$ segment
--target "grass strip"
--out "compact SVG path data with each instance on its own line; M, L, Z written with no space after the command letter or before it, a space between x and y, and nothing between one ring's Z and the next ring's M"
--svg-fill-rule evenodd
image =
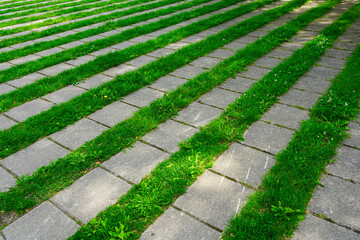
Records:
M286 148L276 156L276 163L271 169L263 181L258 192L251 196L240 214L233 219L223 235L223 239L284 239L290 237L296 228L299 221L303 219L309 201L315 188L320 184L319 180L327 165L335 155L337 147L346 136L345 130L348 123L359 112L360 90L360 46L358 46L344 69L334 80L326 94L322 96L311 110L311 117L302 123L300 129L294 134L293 138ZM276 211L280 203L283 208L291 209L291 211Z
M107 31L111 30L113 26L117 23L116 19L124 16L129 15L143 11L145 11L152 8L156 8L156 6L164 6L162 1L158 2L136 6L137 4L133 5L136 7L123 11L118 11L113 13L84 20L53 27L42 31L35 31L31 33L6 39L0 41L0 47L4 47L40 38L70 30L80 28L85 26L106 22L103 24L106 26L100 26L102 31ZM153 0L139 0L138 4L150 2ZM111 20L115 20L115 22L107 22ZM97 31L93 29L95 34ZM119 25L118 28L122 26L123 25Z
M17 9L12 9L1 11L0 12L0 20L10 19L16 17L24 16L32 14L50 11L61 9L67 7L77 6L80 5L95 2L98 0L82 0L82 1L66 3L59 5L52 6L41 8L30 6L30 10L26 11L19 12L17 11L22 11ZM12 12L16 12L12 14L2 15L1 14L11 13Z
M101 13L112 10L116 9L118 7L113 3L123 2L129 0L112 0L108 1L104 1L98 2L92 4L74 7L67 9L62 9L57 11L51 12L36 16L23 17L23 18L11 20L4 22L0 22L0 28L6 27L14 25L26 23L30 22L44 19L69 13L83 11L85 12L76 13L67 16L63 16L56 19L49 19L45 21L40 23L40 25L46 23L50 23L52 24L60 22L67 21L95 14ZM99 8L92 11L84 11L93 8ZM30 24L32 25L23 26L26 28L33 25L39 25L37 24ZM32 27L27 30L33 29Z
M87 237L98 239L124 234L129 239L137 239L142 231L157 218L180 195L208 168L212 166L214 159L226 150L231 142L241 139L244 132L252 123L259 119L266 110L276 102L277 97L285 93L297 79L315 62L316 54L312 56L312 50L325 48L330 45L323 42L323 36L320 36L272 71L268 76L257 83L244 95L231 104L221 116L203 128L193 137L180 145L180 151L174 154L167 160L159 164L147 178L143 179L141 183L135 186L115 204L100 214L88 224L82 227L71 239L83 239ZM311 196L311 192L318 184L319 175L324 169L326 164L335 153L334 149L344 137L345 127L350 117L354 117L358 112L360 96L359 68L360 64L359 51L350 64L352 69L341 76L341 81L335 81L335 87L330 88L329 95L320 99L321 107L315 108L315 112L321 112L321 116L315 120L312 119L303 124L303 128L290 144L288 149L296 149L290 154L284 152L279 155L278 163L271 170L270 175L265 180L274 191L269 192L263 199L265 189L261 188L255 195L262 196L262 204L246 205L246 209L251 213L243 223L241 229L234 226L230 239L283 239L285 231L289 229L288 219L290 215L296 223L300 220L296 214L288 214L275 216L276 212L271 212L271 203L277 206L279 201L286 200L283 206L296 207L291 209L298 209L296 202L301 201L304 211ZM333 39L341 34L343 30L337 31L337 27L344 29L354 20L354 15L359 15L359 5L346 14L347 18L343 24L339 21L323 32L325 36L329 33L328 38ZM297 57L298 73L293 74L288 69ZM283 230L282 234L273 235L263 228L279 229ZM207 74L203 74L202 79L197 85L208 80ZM304 63L303 58L309 56L313 59ZM317 173L308 181L307 175L312 173ZM298 189L299 185L308 190L303 192ZM280 74L285 71L284 75L274 77L276 72ZM263 217L268 213L272 214L272 218ZM249 234L244 232L248 229L254 230ZM303 195L308 193L308 197L304 200ZM258 221L258 216L262 216L262 221ZM264 100L262 96L271 96ZM169 93L169 98L176 92ZM321 165L320 169L313 165ZM333 121L326 120L333 117ZM308 161L304 161L304 154ZM351 103L351 109L347 108ZM309 153L309 149L314 150ZM342 124L343 128L339 129Z
M50 1L41 0L27 1L17 0L13 0L11 1L5 1L1 3L0 4L0 9L7 8L11 8L20 6L29 5L35 3L42 2L46 2L43 4L48 4L49 2ZM17 2L19 3L16 3Z
M72 35L49 41L37 43L23 48L11 51L4 53L0 53L0 62L4 62L20 57L24 56L61 45L78 40L82 39L112 30L138 23L155 18L156 17L162 16L192 7L209 2L214 0L203 0L201 1L193 1L183 4L177 6L173 6L166 9L160 9L156 11L148 12L136 16L125 18L127 19L121 19L115 22L107 23L102 26L77 33ZM179 2L179 0L166 0L160 2L132 8L132 9L122 12L123 16L129 15L161 7Z
M56 108L46 111L23 122L9 129L0 132L0 145L5 146L0 152L0 157L3 158L29 145L34 142L39 138L50 134L64 128L81 118L142 87L148 84L148 82L138 78L139 71L133 71L134 75L130 78L133 83L119 84L117 79L110 82L70 101L61 105L60 109ZM191 45L183 50L186 54L190 48L193 53L188 56L183 54L184 58L180 62L176 56L178 53L171 54L160 62L158 61L151 64L147 70L141 70L141 72L146 71L152 72L152 68L157 69L159 65L168 73L175 69L193 61L199 57L228 43L269 22L275 17L274 14L282 14L282 11L287 11L287 8L278 8L276 12L270 10L270 14L264 14L252 20L244 22L210 38L210 40L202 41L196 45ZM201 22L195 23L184 28L175 31L192 34L202 28L203 24L213 23L215 21L207 21L206 19ZM109 93L108 97L105 102L102 98L95 100L93 93L102 95L104 92ZM134 52L132 46L121 58L128 56L130 52ZM152 40L149 47L156 46L156 41ZM210 45L207 44L215 38L217 42ZM164 67L164 61L169 63ZM229 12L224 15L229 17ZM157 38L163 39L164 35ZM177 59L175 64L172 59ZM59 115L59 111L64 112Z
M38 23L34 23L23 26L10 28L5 30L0 30L0 36L2 36L16 33L30 30L42 27L51 25L65 22L94 15L122 8L125 6L130 5L130 6L137 5L137 0L122 4L114 4L90 11L85 11L61 17L54 19L49 19ZM150 1L150 2L155 0L147 0ZM118 0L121 1L123 0Z
M258 44L252 44L239 52L234 56L225 61L219 66L191 80L181 87L137 112L133 117L120 123L93 140L84 145L79 149L49 166L40 168L32 177L24 178L8 192L0 194L0 209L6 212L15 211L21 213L53 195L83 175L85 170L98 166L96 162L103 162L121 150L130 146L139 138L154 128L159 124L167 120L200 96L226 80L241 68L251 63L278 45L273 39L282 35L287 28L281 27L259 40L258 43L266 43L266 47L260 48ZM137 78L141 88L141 81L147 80L149 83L173 70L169 63L175 64L175 69L182 65L184 58L188 58L188 54L197 54L192 47L179 50L174 56L173 61L169 58L163 58L156 63L144 67L138 71L129 73L118 77L118 82L126 86L133 82L131 78ZM324 12L339 2L333 0L332 3L323 4L313 11L309 11L293 21L293 25L298 20L308 20ZM95 95L96 91L91 90L91 96L103 101L105 92L101 92ZM218 39L214 37L207 37L212 40L206 43L204 48L208 48L212 45L217 43ZM243 27L238 27L235 32L233 28L224 40L239 31L243 31ZM285 5L290 9L302 1L296 0ZM288 30L284 37L283 41L291 35ZM196 50L201 44L197 43L192 45ZM297 23L302 26L302 21ZM280 9L284 9L284 5Z
M17 90L11 92L0 96L0 111L4 111L25 102L61 88L78 82L89 77L137 57L145 54L175 42L216 25L232 19L274 1L275 0L262 0L256 2L240 6L234 10L229 11L228 14L218 14L211 17L207 20L203 20L178 29L163 35L152 41L148 41L122 50L98 57L94 60L70 70L63 72L56 76L52 77L44 78ZM184 12L156 22L134 28L113 36L82 45L76 48L70 49L48 57L44 61L45 66L37 66L27 73L34 72L35 70L42 69L49 64L49 60L53 60L53 64L66 61L106 47L121 42L179 23L228 6L239 2L242 0L228 0L205 6L193 10L188 12ZM200 3L210 0L196 0L185 4L186 6ZM181 5L171 8L175 13L185 6ZM29 66L31 62L26 64Z

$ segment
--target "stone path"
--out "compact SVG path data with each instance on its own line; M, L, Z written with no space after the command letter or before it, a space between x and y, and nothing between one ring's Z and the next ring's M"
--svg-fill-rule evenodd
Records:
M157 165L179 149L178 143L194 135L200 128L219 116L226 107L297 49L303 46L356 2L347 0L305 28L288 41L259 59L245 70L204 95L184 109L175 117L159 125L157 129L144 136L125 152L120 152L76 181L69 187L59 192L10 224L0 231L0 239L64 239L75 233L80 226L87 223L99 213L115 202L135 184L139 183ZM217 160L212 168L205 171L189 189L172 204L169 209L144 232L141 239L218 239L233 214L239 212L250 194L256 191L266 173L274 163L274 156L287 145L300 122L308 118L308 111L329 86L332 80L342 69L351 53L360 41L360 21L357 21L345 32L308 73L301 77L289 92L281 97L277 103L257 122L246 131L243 142L235 142ZM0 161L0 191L7 191L9 187L16 185L16 178L33 173L41 166L45 166L69 153L129 117L141 107L148 106L151 102L229 57L274 29L322 2L310 2L273 22L202 57L145 87L53 134L40 140ZM309 206L310 212L295 234L293 239L360 239L360 229L359 180L360 119L350 124L351 139L346 141L340 149L335 164L329 166L321 181L326 187L317 189ZM18 123L82 94L87 91L113 79L117 75L132 71L171 53L180 48L202 40L232 25L280 5L285 2L276 2L265 7L167 46L96 75L75 86L71 85L0 114L0 130L8 129ZM90 61L96 57L143 42L196 21L250 2L246 1L201 17L148 34L57 65L0 85L0 93L4 94L33 83L44 76L52 76ZM91 41L120 33L112 31L69 44L69 48ZM38 53L10 61L11 66L39 59L44 55ZM64 47L47 53L52 54L63 51ZM208 5L218 0L191 8Z

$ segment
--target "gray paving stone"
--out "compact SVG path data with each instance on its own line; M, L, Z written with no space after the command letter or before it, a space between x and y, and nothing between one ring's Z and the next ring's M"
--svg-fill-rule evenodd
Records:
M350 56L351 56L351 51L335 49L334 48L330 48L325 52L324 56L332 57L337 58L345 59Z
M198 42L206 38L204 37L203 37L196 35L192 35L194 36L190 36L186 38L182 39L183 42L194 43Z
M32 61L35 61L41 58L42 57L34 54L31 54L26 56L18 58L17 58L13 60L9 61L9 62L13 64L18 65Z
M274 58L264 57L261 58L256 61L255 61L253 65L265 68L273 68L277 66L278 64L282 62L282 60Z
M74 48L76 47L84 44L84 42L78 41L74 41L76 42L72 42L58 46L61 48L67 49Z
M24 48L24 47L32 45L36 43L35 41L28 41L26 42L25 42L17 44L11 46L12 48L17 49Z
M7 82L10 84L14 86L19 88L24 86L36 82L34 81L47 77L43 75L35 72L24 76L20 78L9 81Z
M219 48L221 49L218 49L214 51L209 54L208 55L208 56L213 57L224 59L226 59L234 55L237 52L233 52L235 51Z
M80 82L77 86L87 89L95 88L101 85L102 84L110 81L114 79L113 78L102 74L97 74L85 80L84 82Z
M147 34L147 36L156 37L157 37L164 34L168 33L168 31L160 30Z
M100 168L96 168L79 179L69 187L63 190L50 199L56 204L67 211L78 219L83 223L87 223L101 211L110 205L114 204L119 198L131 188L131 185Z
M123 101L139 107L143 107L149 105L150 103L158 98L161 98L164 94L165 93L152 89L148 88L144 87L146 88L141 88L141 89L123 98Z
M103 74L108 75L114 77L118 76L116 75L121 75L131 71L133 71L137 69L137 67L131 66L126 64L122 64L118 66L107 70L103 72Z
M80 227L77 223L52 204L50 202L46 201L29 212L8 226L4 230L3 228L3 233L8 240L23 240L46 239L58 240L67 238L74 234Z
M50 108L55 105L51 103L41 99L36 99L34 100L26 103L11 109L5 113L7 115L16 120L21 122L26 120L26 119L39 113L46 110L50 109Z
M100 34L98 34L104 37L107 37L115 35L120 33L120 31L118 31L117 29L115 30L108 31Z
M223 230L234 213L239 211L246 202L247 197L251 192L251 191L238 183L229 180L213 173L209 171L205 171L205 173L198 178L196 182L189 187L186 192L175 201L174 205L200 219L218 228Z
M320 214L322 214L331 219L337 223L353 228L360 231L360 207L359 203L360 195L360 184L354 184L350 182L328 175L324 175L321 180L321 182L325 187L318 186L315 191L308 210Z
M236 42L247 43L252 43L256 41L257 39L258 41L258 38L249 36L245 36L243 37L242 37L236 40Z
M221 60L217 58L207 57L201 57L191 63L191 65L197 66L197 67L210 69L215 66L219 63L221 62Z
M53 76L57 75L62 72L68 70L72 69L75 67L67 64L61 63L56 65L55 65L44 69L39 71L38 72L45 75L49 76Z
M49 36L43 37L39 39L35 39L32 41L36 42L40 42L51 41L59 38L59 37L55 35L51 35Z
M212 169L224 175L232 178L238 181L246 183L254 187L258 187L261 183L263 177L272 166L274 165L275 161L274 157L271 155L237 143L233 143L228 150L221 155L216 161Z
M188 65L185 66L180 68L169 74L179 77L189 79L191 79L195 77L205 71L208 71L204 69L199 67Z
M258 30L254 31L248 34L248 36L257 37L262 37L266 35L267 34L269 33L264 31L259 31Z
M309 112L305 110L303 110L293 107L289 107L289 106L276 103L274 106L273 106L263 115L262 120L264 121L268 121L274 124L276 124L290 128L294 129L298 129L300 126L300 122L307 119L309 116Z
M314 66L307 72L305 76L308 76L321 79L332 79L334 78L339 74L340 70L331 68L316 66Z
M224 49L230 49L236 51L244 48L249 44L237 42L232 42L223 46Z
M332 68L341 69L345 66L346 60L337 58L326 57L324 56L316 63L323 66Z
M279 151L285 148L292 137L293 131L270 124L259 121L251 126L245 133L244 136L245 139L243 143L247 145L252 146L265 151L275 154Z
M166 150L173 153L179 150L178 144L186 139L187 139L194 135L198 130L192 127L170 120L164 123L160 124L157 129L145 135L142 139L143 140L151 144Z
M138 183L153 170L156 166L158 164L170 156L170 155L162 151L141 142L136 142L133 148L127 149L126 152L121 152L114 156L110 159L101 165L110 171L134 183Z
M0 115L0 131L3 130L7 129L17 124L18 123L14 121L9 118L4 116L5 115Z
M220 87L231 90L239 92L244 92L248 90L256 81L246 78L236 76L236 78L230 78L220 85Z
M162 91L169 92L184 84L186 81L185 79L172 76L168 75L165 76L160 78L154 83L149 86L152 88L157 89Z
M357 45L357 43L347 42L340 41L336 41L333 46L333 48L346 50L350 50L351 51L355 49Z
M152 224L141 236L140 240L183 240L187 239L190 240L216 240L220 239L220 233L200 222L185 214L171 207L164 212L165 213Z
M303 36L297 36L299 35L295 36L288 41L291 43L299 43L304 44L309 41L313 39L311 37Z
M281 44L280 48L283 49L291 51L296 51L294 50L301 49L303 46L303 44L291 42L287 42L282 44Z
M56 34L58 36L63 37L75 34L78 32L71 30L68 31Z
M213 90L205 94L199 98L199 101L216 107L222 108L226 108L229 104L234 102L236 98L240 96L240 94L230 91L224 90L220 88L214 88Z
M108 126L112 127L116 125L118 123L132 116L134 112L135 112L139 109L137 108L132 106L121 102L116 101L90 115L87 117L101 123L102 123Z
M244 77L258 80L260 79L267 74L270 70L268 69L252 66L248 66L250 67L247 67L247 71L242 72L237 75Z
M0 192L3 192L8 191L9 188L15 185L17 180L9 173L0 166Z
M140 67L139 68L144 66L152 62L157 60L156 58L144 55L145 56L141 56L132 60L126 63L132 65L136 67Z
M79 66L83 64L87 63L95 59L95 57L88 55L84 55L86 56L82 56L76 59L67 61L66 63L74 66Z
M104 37L100 35L95 35L90 37L89 37L79 40L80 41L86 43L102 39L104 39Z
M107 130L107 128L95 122L85 118L77 122L73 125L71 125L64 129L51 135L50 137L57 142L71 149L76 149L85 143L85 142L90 140L101 134L105 130Z
M321 95L320 95L316 93L312 93L295 89L291 89L284 95L280 97L279 101L285 104L288 104L294 106L298 106L303 107L308 109L312 107L316 102Z
M293 51L291 51L275 48L277 49L273 50L268 54L265 56L269 57L281 59L285 59L289 57L293 54Z
M165 48L168 48L173 50L177 50L186 46L190 44L191 43L187 42L179 41L180 42L173 43L166 46Z
M137 44L138 43L133 42L125 41L124 42L111 46L112 48L121 50Z
M179 112L179 115L175 118L179 121L181 121L197 127L203 126L207 124L212 120L218 117L222 112L222 110L206 105L195 102Z
M0 63L0 71L2 71L10 68L14 66L15 65L5 62L4 63Z
M40 56L48 56L64 51L64 49L58 47L54 47L54 48L49 49L38 52L36 54Z
M117 51L118 50L111 47L108 47L97 51L91 52L90 55L95 56L100 56L108 54L108 53Z
M151 40L155 38L151 36L142 35L144 36L141 36L131 39L132 42L141 43L143 43L149 40Z
M57 104L59 104L67 101L75 97L80 95L85 92L86 92L86 90L70 85L52 93L48 94L43 97L44 98L48 100Z
M342 146L339 150L337 155L334 158L338 160L335 163L328 165L327 169L327 173L328 172L334 175L339 176L344 179L347 179L352 180L358 183L360 183L360 151L346 146Z
M2 160L1 163L6 167L19 176L27 174L32 175L36 170L42 166L47 166L53 161L68 154L70 152L64 148L63 148L58 145L47 139L43 139L36 142L28 147L17 152Z
M345 140L345 144L350 145L348 146L356 147L360 148L360 125L359 123L351 122L348 126L350 129L351 138Z
M158 58L167 56L175 52L174 51L174 50L166 48L162 48L157 50L156 50L147 54L149 56L155 57Z
M348 229L339 226L335 224L309 214L308 214L303 222L300 222L297 230L291 240L330 240L328 239L335 240L353 240L360 239L360 235Z
M15 90L17 89L7 84L3 83L1 84L0 85L0 95L8 93Z
M312 77L302 76L296 83L293 87L298 89L305 90L322 94L324 94L329 87L331 83L332 82L327 80L314 78Z

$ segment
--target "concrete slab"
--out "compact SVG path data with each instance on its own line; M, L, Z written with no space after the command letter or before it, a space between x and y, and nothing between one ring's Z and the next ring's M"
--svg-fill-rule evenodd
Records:
M51 102L58 104L68 101L73 98L82 94L86 92L86 90L79 88L75 86L70 85L61 89L46 95L42 98L46 99Z
M118 123L125 120L126 119L131 117L138 109L138 108L132 106L121 102L116 101L90 115L87 117L101 123L102 123L108 126L112 127L116 125Z
M3 168L0 165L0 192L3 192L8 191L9 188L16 185L16 183L17 179Z
M309 214L308 214L303 222L300 222L297 230L291 240L326 240L330 239L335 240L351 240L360 239L360 235L348 229L339 226L335 224Z
M327 166L327 172L345 179L351 180L360 183L360 150L359 150L345 146L342 146L339 150L337 155L334 158L338 160L334 163Z
M133 71L137 69L137 67L131 66L126 64L122 64L116 67L112 68L111 68L103 72L104 75L107 75L112 77L116 77L117 75L121 75L131 71Z
M293 134L293 131L270 124L259 121L251 126L245 133L244 135L245 140L242 142L246 145L252 146L259 149L269 152L273 154L277 154L281 149L286 148L287 144L291 139Z
M329 48L325 53L324 56L326 56L336 58L345 59L350 56L351 56L351 51L346 50L342 50L333 48Z
M174 76L187 79L191 79L195 77L205 71L207 71L208 70L199 67L188 65L185 66L180 68L169 74Z
M323 56L318 62L317 60L317 64L320 64L321 66L328 67L332 68L341 69L345 66L346 60L342 59L329 57Z
M274 164L275 160L273 156L269 154L260 151L237 143L233 143L228 150L223 153L216 161L212 168L215 171L241 182L246 183L254 187L258 187L261 183L263 177Z
M267 68L271 69L275 67L280 63L283 61L280 59L273 58L267 57L262 57L255 61L253 65L265 68Z
M3 233L7 239L16 240L50 239L54 240L58 240L67 238L74 234L80 227L76 222L69 217L63 212L52 204L50 202L46 201L29 212L5 228L3 229Z
M157 60L156 58L144 55L127 62L127 64L140 68L148 64Z
M309 117L309 113L308 111L299 109L294 107L290 107L286 105L278 104L274 104L263 116L261 119L264 121L268 121L274 124L276 124L290 128L294 129L298 129L300 126L300 122L307 119Z
M129 95L124 97L123 100L123 101L139 107L143 107L148 105L152 102L158 98L161 98L164 94L165 93L152 89L148 88L144 87L146 88L142 88Z
M309 92L295 89L290 89L287 93L279 98L279 101L282 103L294 106L297 106L302 107L308 109L312 107L314 105L321 95L314 93Z
M178 144L188 138L194 135L198 130L192 127L170 120L159 125L157 129L145 135L142 139L147 142L158 147L166 150L172 153L179 151Z
M118 199L130 189L131 185L100 168L96 168L79 179L69 187L63 190L50 199L56 204L70 213L82 222L86 224L100 212L110 205L116 203Z
M77 86L87 89L95 88L101 85L102 84L110 81L113 80L113 77L111 77L101 74L97 74L85 80L83 81L85 82L80 82Z
M3 130L8 129L17 124L18 123L14 121L7 117L3 115L0 115L0 130Z
M242 77L249 78L253 79L258 80L262 79L266 74L270 72L270 70L269 69L252 66L248 66L250 67L247 67L247 71L244 71L238 74L238 75Z
M83 64L87 63L95 59L95 57L88 55L84 55L86 56L82 56L77 58L76 59L67 61L66 63L74 66L79 66Z
M302 76L296 83L293 87L299 89L304 90L321 94L324 94L329 87L331 83L332 82L327 80L314 78L312 77Z
M49 165L53 161L70 153L68 150L58 145L47 139L43 139L36 142L28 147L21 150L17 152L2 160L1 163L6 167L19 176L27 174L31 175L40 167Z
M239 212L241 208L246 202L247 197L252 191L237 183L208 171L205 171L204 174L199 177L196 182L191 185L187 190L185 194L181 195L175 202L173 205L187 212L203 221L208 223L222 230L226 227L227 223L235 212Z
M321 180L321 182L325 187L318 186L316 189L310 202L308 210L316 213L324 215L337 223L353 228L359 231L360 229L360 207L359 203L360 195L360 184L356 184L328 175L324 175Z
M347 139L343 142L346 144L353 147L357 147L360 148L360 123L352 122L347 126L350 128L349 133L351 134L350 139Z
M207 124L212 120L218 117L222 112L222 110L206 105L195 102L194 102L187 107L180 111L178 116L175 118L179 121L181 121L197 127L203 126Z
M176 77L170 75L166 75L166 76L160 78L154 83L149 86L150 87L159 90L167 92L171 92L169 91L174 90L178 87L186 83L186 80L182 78Z
M197 66L197 67L210 69L215 66L219 63L221 62L221 60L217 58L209 57L201 57L191 63L191 65Z
M16 120L21 122L32 116L36 115L43 111L50 109L54 104L41 99L36 99L14 108L13 108L6 112L6 116L7 115Z
M126 149L126 152L121 152L117 154L101 165L110 171L134 183L138 183L153 170L156 166L158 164L170 156L170 155L158 149L141 142L136 142L133 148Z
M71 125L64 129L51 135L50 134L50 138L64 146L65 146L71 149L76 149L90 140L91 140L99 135L104 131L108 129L104 126L97 123L88 119L84 118L77 122L73 125Z
M208 55L208 56L222 59L226 59L234 55L236 53L235 51L219 48L221 49L218 49L214 51L209 54Z
M3 83L1 84L0 85L0 95L8 93L13 91L17 89L7 84Z
M304 75L312 77L326 80L330 80L336 77L340 72L340 70L339 69L327 68L329 67L314 66Z
M243 93L244 92L248 90L256 81L252 79L245 78L237 76L235 77L237 78L231 78L227 80L220 85L220 87L231 90Z
M19 88L24 86L36 82L34 81L47 77L43 75L35 72L24 76L18 79L13 79L15 80L8 81L8 83L14 86Z
M62 63L55 65L41 70L37 72L49 76L53 76L57 75L62 72L68 70L73 69L74 67L74 66Z
M214 88L213 90L205 94L199 98L199 101L206 104L217 107L221 108L225 108L230 104L234 102L236 98L237 98L241 95L240 94L230 91L225 90L220 88Z
M187 215L171 207L164 212L165 213L152 224L141 236L140 240L169 240L167 239L175 240L194 239L219 240L221 233L218 232L202 223Z

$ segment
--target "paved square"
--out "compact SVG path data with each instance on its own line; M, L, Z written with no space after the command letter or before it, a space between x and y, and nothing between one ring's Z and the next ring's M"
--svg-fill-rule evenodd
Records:
M175 119L189 124L198 127L203 126L207 124L212 120L216 118L221 114L222 110L206 105L195 102L191 104L186 108L179 112L179 114Z

